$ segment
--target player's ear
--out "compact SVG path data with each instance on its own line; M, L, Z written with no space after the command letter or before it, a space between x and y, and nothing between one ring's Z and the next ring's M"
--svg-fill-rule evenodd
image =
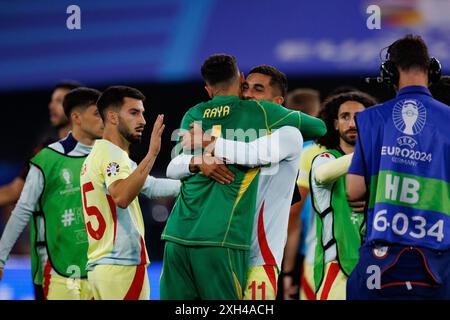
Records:
M334 127L337 132L338 130L338 121L336 118L334 121Z
M205 87L204 87L207 92L209 97L212 98L213 98L213 91L212 87L208 86L210 85L205 85Z
M278 103L276 104L282 105L284 101L284 98L281 96L276 96L273 100L273 102Z
M245 77L243 72L240 72L240 82L242 85L245 81Z
M111 110L107 111L107 118L108 122L109 122L114 125L118 125L119 122L118 113Z
M81 124L80 113L78 112L71 112L70 117L70 119L71 123L79 125Z

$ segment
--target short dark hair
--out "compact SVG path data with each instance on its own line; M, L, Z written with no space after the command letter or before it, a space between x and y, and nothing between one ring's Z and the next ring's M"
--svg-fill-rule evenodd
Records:
M427 46L424 41L420 36L416 35L409 34L404 37L396 41L388 47L387 54L387 58L392 62L399 68L404 71L408 71L412 69L417 69L425 72L428 71L430 63L430 58Z
M143 101L145 100L144 94L137 89L131 87L125 86L111 86L106 89L100 96L97 102L97 107L102 118L104 122L106 118L106 111L110 108L120 108L123 104L123 100L125 97L132 98Z
M297 110L312 116L316 116L319 111L320 107L320 91L308 88L298 88L294 90L287 93L286 100L286 107L290 109Z
M271 77L270 84L273 87L277 89L280 95L284 98L286 97L288 87L288 83L286 75L273 66L265 65L260 65L251 69L248 74L257 73L263 74Z
M83 87L85 86L81 83L77 81L73 80L66 80L58 82L55 86L54 89L54 90L58 89L62 89L71 90L81 87Z
M348 101L355 101L363 104L365 108L375 105L377 103L376 99L369 95L360 91L354 91L343 93L328 97L324 102L320 114L320 118L325 122L327 129L326 134L318 139L318 143L328 149L334 149L338 147L340 142L339 136L336 131L334 126L334 122L338 117L338 113L340 106L344 103Z
M101 94L101 92L97 90L92 88L83 87L79 87L72 90L65 95L63 102L63 106L65 114L69 120L71 113L75 108L80 108L84 109L92 105L95 105L98 99Z
M203 63L201 67L201 74L203 79L207 84L211 86L224 85L228 85L237 77L238 69L236 58L234 56L226 54L213 54L208 57Z
M439 101L449 106L450 106L450 76L442 76L440 80L439 81L432 84L429 88L430 91L434 98Z

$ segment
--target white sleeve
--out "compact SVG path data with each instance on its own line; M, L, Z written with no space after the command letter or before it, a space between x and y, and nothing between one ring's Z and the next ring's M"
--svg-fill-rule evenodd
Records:
M272 134L261 137L251 142L246 143L238 141L228 140L221 138L217 138L214 151L215 157L223 160L228 163L243 165L253 167L274 164L278 163L283 160L289 160L296 157L300 154L303 143L303 137L298 129L290 126L285 126L273 132Z
M43 190L44 182L43 176L40 170L33 165L31 165L27 175L25 183L19 199L6 225L0 241L0 267L4 266L9 255L18 238L24 230L37 207L39 199Z
M347 173L350 166L353 155L353 153L342 156L342 157L332 160L322 164L315 169L314 179L316 180L318 184L326 184L331 183L335 181L339 178Z
M161 178L155 178L151 176L148 176L140 193L143 194L149 198L154 199L164 197L174 197L178 196L180 189L182 183L178 180L167 179Z
M193 156L194 155L192 155L181 154L176 157L172 159L167 168L166 173L167 177L173 179L179 179L195 174L191 172L190 173L189 166L190 162Z
M317 186L325 186L330 184L332 182L324 182L317 179L317 171L319 167L333 161L334 160L336 160L336 158L333 154L326 152L323 153L315 157L312 163L311 167L311 171L312 183Z

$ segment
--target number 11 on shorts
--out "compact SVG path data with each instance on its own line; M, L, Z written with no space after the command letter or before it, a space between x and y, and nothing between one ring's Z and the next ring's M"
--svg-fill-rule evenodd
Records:
M249 287L248 287L251 291L252 295L252 299L250 300L265 300L266 298L266 283L263 281L258 287L256 281L252 281ZM262 295L257 297L257 291L260 291Z

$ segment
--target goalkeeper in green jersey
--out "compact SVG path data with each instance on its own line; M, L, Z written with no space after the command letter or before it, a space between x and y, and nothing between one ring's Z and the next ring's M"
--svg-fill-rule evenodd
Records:
M259 174L259 168L250 168L234 165L228 167L235 179L229 184L219 183L202 174L202 163L216 161L207 153L194 157L187 154L192 164L197 166L199 172L184 179L180 193L161 238L166 241L161 279L161 299L241 299L248 269L248 254L252 231ZM252 141L284 126L291 126L301 130L304 139L312 139L323 135L327 129L322 121L285 108L277 104L265 101L240 100L242 78L234 57L227 55L213 55L208 57L202 66L202 76L206 84L205 88L212 99L191 108L184 116L181 125L181 130L189 130L194 121L201 121L202 128L216 136L222 136L228 139L240 141Z

